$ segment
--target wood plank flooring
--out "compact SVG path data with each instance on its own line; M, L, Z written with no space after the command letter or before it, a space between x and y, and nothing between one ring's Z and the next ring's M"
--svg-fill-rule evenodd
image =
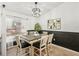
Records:
M79 56L79 52L74 51L63 47L61 47L57 45L52 44L50 45L49 46L49 56ZM16 51L17 51L16 47L12 47L14 48L10 48L7 52L7 56L16 56ZM23 56L25 55L21 55L19 56ZM24 50L24 52L25 52L25 51Z

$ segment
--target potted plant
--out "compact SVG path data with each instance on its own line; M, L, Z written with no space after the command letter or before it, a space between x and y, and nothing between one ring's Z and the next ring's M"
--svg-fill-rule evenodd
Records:
M41 27L39 23L36 23L34 29L37 33L40 33L41 29Z

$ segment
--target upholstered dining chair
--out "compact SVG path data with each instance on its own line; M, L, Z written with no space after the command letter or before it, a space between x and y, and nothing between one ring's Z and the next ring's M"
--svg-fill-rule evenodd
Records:
M49 56L50 50L51 48L52 50L51 46L54 34L49 34L48 38L47 49L47 53Z
M27 31L22 34L24 35L28 35L28 31Z
M16 55L28 55L29 54L29 50L30 44L20 39L23 39L19 36L21 35L16 35L16 37L17 49ZM25 51L25 52L24 53L24 51Z
M32 32L29 32L29 35L34 35L34 31L30 31Z
M51 44L52 42L52 41L54 34L49 34L48 44Z
M43 34L47 35L49 33L47 32L43 32Z
M47 46L48 35L44 35L46 36L43 36L39 39L41 40L33 44L34 50L34 54L37 55L41 55L39 56L46 55L47 55L47 49L45 48L47 48L46 44Z

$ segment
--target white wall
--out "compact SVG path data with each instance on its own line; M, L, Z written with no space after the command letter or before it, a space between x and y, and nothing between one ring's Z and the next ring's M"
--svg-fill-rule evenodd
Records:
M0 16L0 38L1 36L1 14Z
M47 20L49 20L49 19L54 19L54 18L61 18L61 30L58 30L59 31L79 32L79 3L76 2L76 3L73 2L73 3L68 3L68 2L66 2L55 8L54 10L48 12L50 12L44 15L45 15L38 19L36 19L32 17L28 17L27 15L24 15L16 12L8 11L6 13L7 13L7 15L12 15L12 16L16 16L19 17L22 20L22 26L24 26L24 28L25 30L33 30L34 29L34 25L35 23L39 22L42 27L43 30L49 30L47 29ZM1 10L0 10L1 11ZM1 12L0 13L1 13Z
M22 25L23 29L22 27L23 31L29 30L33 30L34 29L34 25L36 22L35 18L25 15L15 12L8 10L6 10L6 17L7 15L6 20L8 27L9 27L13 26L11 25L13 20L15 20L19 19L21 21ZM1 7L0 9L0 35L1 33Z
M33 30L34 28L34 24L35 26L36 20L33 18L28 18L27 20L25 19L21 20L22 25L23 29L23 31L29 30Z
M76 2L75 4L75 2L71 3L69 2L65 2L67 3L64 3L57 7L53 10L50 12L49 10L49 13L45 14L47 15L42 16L40 20L40 24L45 25L41 27L43 27L43 30L46 30L47 28L47 20L57 18L61 18L61 30L57 30L60 31L64 31L75 32L79 32L79 3Z
M28 30L33 30L34 28L34 24L36 23L35 19L30 17L29 19L29 17L25 18L20 18L11 16L11 18L10 16L6 17L7 27L7 28L11 28L12 26L13 21L17 21L22 23L21 24L22 32L26 32Z

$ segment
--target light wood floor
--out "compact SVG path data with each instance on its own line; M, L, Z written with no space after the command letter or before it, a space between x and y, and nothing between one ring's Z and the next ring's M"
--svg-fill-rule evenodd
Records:
M61 47L57 45L52 44L50 45L49 46L49 56L79 56L79 52L74 51L66 48ZM7 53L8 56L16 56L16 47L12 47L14 48L10 48ZM25 51L24 50L24 52L25 52Z
M74 51L60 46L52 44L53 45L48 46L50 47L51 47L51 48L49 52L50 56L79 56L79 52Z

